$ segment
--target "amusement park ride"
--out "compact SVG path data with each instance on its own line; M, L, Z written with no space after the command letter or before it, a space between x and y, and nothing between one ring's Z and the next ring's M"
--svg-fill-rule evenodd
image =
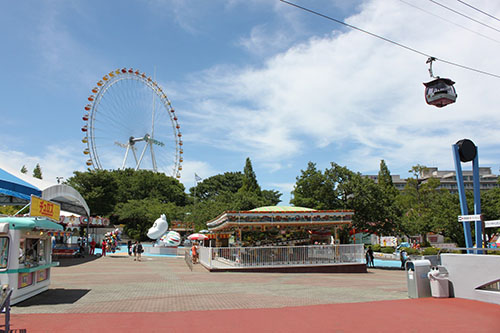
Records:
M433 75L432 64L437 58L431 57L426 61L429 65L429 74L434 80L424 83L425 87L425 94L426 104L433 105L439 108L443 107L449 104L455 103L457 96L454 86L455 82L447 78L436 77Z
M83 118L85 124L81 129L86 135L81 141L87 145L83 152L88 158L85 165L98 169L123 169L127 168L152 170L156 172L163 172L179 179L183 161L182 136L177 116L168 97L157 82L138 70L124 68L112 71L105 75L97 83L88 99Z

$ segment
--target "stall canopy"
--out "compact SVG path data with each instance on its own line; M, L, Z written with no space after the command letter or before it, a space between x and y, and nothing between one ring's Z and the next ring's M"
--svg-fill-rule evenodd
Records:
M54 185L47 188L42 191L42 198L56 203L60 204L61 210L81 215L90 216L90 211L88 206L86 202L79 192L73 188L67 185L63 184L57 184L59 185Z
M90 211L86 202L79 192L67 185L62 184L52 185L48 185L43 191L21 178L26 176L17 176L0 168L0 205L25 205L30 202L31 194L61 205L61 210L67 211L76 214L90 216Z
M0 204L5 205L24 205L29 201L32 194L37 196L41 196L42 191L35 186L23 180L4 170L0 168Z
M18 230L22 229L33 230L60 231L64 230L62 226L45 218L40 218L24 217L18 218L8 217L0 218L0 224L5 223L9 224L10 229Z

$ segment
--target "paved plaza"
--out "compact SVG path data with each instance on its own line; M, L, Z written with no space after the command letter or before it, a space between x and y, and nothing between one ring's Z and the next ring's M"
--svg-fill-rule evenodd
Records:
M113 332L189 332L193 331L216 332L352 332L367 330L374 332L448 332L497 332L500 325L500 306L481 302L459 299L408 299L405 272L400 270L370 269L368 273L210 273L200 265L194 265L192 272L183 258L165 257L145 257L139 263L123 253L102 258L62 259L60 267L53 268L50 290L12 307L11 327L16 332L90 332L98 331Z
M125 255L114 255L87 261L76 259L66 259L60 263L65 266L52 268L51 285L48 291L16 305L12 309L13 314L30 313L76 313L107 312L158 312L233 309L264 308L340 303L406 299L407 293L405 273L399 270L372 270L368 273L360 274L305 273L301 274L265 273L211 273L197 263L191 271L183 258L165 257L143 257L140 263Z

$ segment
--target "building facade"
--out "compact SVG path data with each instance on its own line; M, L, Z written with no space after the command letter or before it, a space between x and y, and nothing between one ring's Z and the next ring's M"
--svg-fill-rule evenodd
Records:
M456 176L456 172L453 170L440 170L436 167L427 167L427 169L421 172L419 176L419 182L422 184L427 182L431 178L436 178L440 180L439 189L445 189L453 193L458 192ZM489 190L500 186L498 182L499 176L492 173L491 167L479 167L479 175L480 191ZM462 172L464 181L465 190L473 190L473 174L472 170L463 170ZM400 175L391 175L393 183L398 190L402 190L406 187L407 180L400 177ZM367 175L366 177L372 179L376 182L378 182L378 175Z

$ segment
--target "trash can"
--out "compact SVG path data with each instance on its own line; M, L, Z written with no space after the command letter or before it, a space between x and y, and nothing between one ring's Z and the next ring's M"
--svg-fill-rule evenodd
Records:
M430 297L431 295L430 284L428 274L430 271L431 264L429 260L416 260L414 261L407 261L405 265L406 269L407 276L408 296L410 298L417 298Z
M428 274L428 279L429 277L430 283L431 293L432 297L443 298L449 298L449 274L445 267L441 266L433 266Z

